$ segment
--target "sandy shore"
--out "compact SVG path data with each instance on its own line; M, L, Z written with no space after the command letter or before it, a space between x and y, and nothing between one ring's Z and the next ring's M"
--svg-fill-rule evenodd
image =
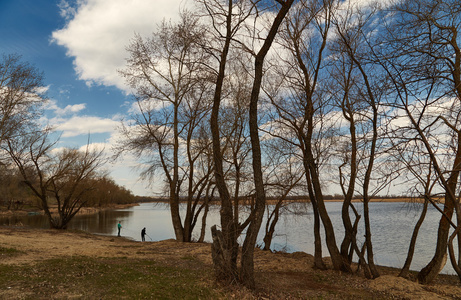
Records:
M414 281L396 277L398 270L390 268L380 268L382 276L374 280L367 280L361 274L353 275L330 270L322 271L313 269L313 257L305 253L273 253L257 249L255 253L255 262L256 278L258 287L256 291L235 290L231 291L228 298L247 299L309 299L313 298L336 299L461 299L461 286L456 276L439 276L435 283L428 285L420 285ZM185 256L198 261L206 271L212 268L210 245L205 243L181 243L171 240L143 243L115 237L94 235L82 232L34 229L19 227L0 227L0 249L16 249L21 254L9 256L2 255L0 265L33 265L43 260L79 256L106 259L123 259L124 257L154 261L159 263L180 265L186 263ZM0 290L0 299L21 299L33 292L10 283L11 288L7 290ZM59 293L65 298L73 292L64 290ZM259 297L262 295L273 295L269 298Z

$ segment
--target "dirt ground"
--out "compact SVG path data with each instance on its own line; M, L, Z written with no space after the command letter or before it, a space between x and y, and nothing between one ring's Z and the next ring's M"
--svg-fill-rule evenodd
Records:
M257 250L255 254L255 266L257 287L256 291L249 291L243 288L236 288L224 291L229 298L244 299L399 299L461 299L461 286L458 278L454 276L439 276L435 283L428 285L420 285L413 281L396 277L398 270L387 268L380 268L382 276L374 280L367 280L361 275L352 275L334 271L321 271L313 269L313 257L305 253L273 253ZM96 258L117 258L124 257L148 259L154 259L159 262L183 264L185 257L192 257L200 261L206 270L210 270L212 264L209 244L189 243L181 243L171 240L143 243L116 237L95 235L82 232L77 232L33 229L21 227L0 227L0 248L12 248L21 251L20 255L0 257L0 264L21 265L25 264L30 265L46 259L79 256L86 256ZM20 298L20 291L9 290L5 291L0 290L0 299L15 298Z

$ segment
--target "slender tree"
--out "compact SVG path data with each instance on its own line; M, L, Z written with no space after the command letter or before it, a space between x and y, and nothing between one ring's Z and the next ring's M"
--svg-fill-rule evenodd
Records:
M195 162L206 153L207 146L205 142L195 143L201 125L204 121L209 110L209 87L207 76L202 67L207 61L207 54L201 50L205 31L195 16L188 12L182 12L180 23L172 24L164 21L158 30L151 38L145 39L137 34L127 50L131 56L127 63L127 68L121 72L135 92L136 106L131 124L122 125L121 132L123 137L118 146L118 152L130 151L141 157L147 157L150 166L143 173L150 179L158 170L163 171L168 185L170 210L175 236L178 241L191 241L193 229L200 209L198 203L210 177L210 169L200 174L195 172ZM184 224L180 214L181 190L186 190L187 207ZM183 140L186 146L183 151Z
M456 228L460 226L451 222L455 211L459 223L459 199L455 196L459 181L461 158L461 142L459 126L459 105L461 97L461 52L459 47L460 7L456 1L419 1L404 1L395 4L394 9L395 14L389 24L388 40L382 43L382 62L391 78L396 90L396 105L409 120L409 125L424 147L426 156L431 163L427 166L433 169L433 176L444 193L444 204L438 230L436 248L433 258L418 274L418 280L422 283L430 283L442 269L446 261L450 226ZM449 148L452 154L449 158L443 154ZM447 137L445 144L439 137L443 135ZM458 235L458 247L461 240Z
M324 58L328 43L332 14L337 4L335 1L312 1L310 2L300 2L287 21L282 34L283 38L282 44L290 52L291 56L284 59L284 63L288 66L288 70L284 73L283 78L289 78L288 96L276 98L271 96L272 101L277 111L278 123L293 133L287 136L296 136L296 143L300 149L303 164L305 169L307 188L314 212L315 264L318 268L325 268L322 259L320 228L322 221L326 237L326 243L335 269L350 271L350 267L343 261L336 243L334 229L324 203L323 189L320 177L320 169L329 156L328 142L333 140L326 138L331 132L328 128L330 123L324 116L328 116L327 111L330 107L320 86L324 75L325 62ZM282 138L288 135L282 134L277 135Z
M259 97L262 81L264 60L275 38L279 28L295 0L276 0L281 6L271 25L268 33L260 50L256 53L254 63L255 64L253 85L250 99L249 112L249 126L252 149L253 166L255 190L256 197L255 202L255 209L253 213L253 219L248 228L242 250L242 279L244 283L250 287L254 287L254 262L253 255L257 237L265 210L266 200L262 170L262 159L259 135L258 110Z
M369 63L363 59L365 57L363 48L367 49L367 41L363 39L376 9L364 16L360 11L353 12L348 16L344 17L340 22L338 17L335 22L336 31L339 37L338 42L342 45L341 49L345 52L352 65L352 68L356 68L361 80L356 80L355 85L360 84L359 89L364 91L357 95L359 109L363 110L364 107L370 107L370 114L362 114L362 124L365 120L370 125L371 135L369 139L362 146L364 151L368 152L363 164L365 171L362 180L362 190L364 212L365 234L365 241L367 253L367 263L373 279L380 275L374 263L374 259L373 248L371 238L371 232L369 210L369 202L372 196L370 189L372 178L372 172L378 155L379 147L378 142L379 129L382 125L383 120L379 112L382 100L381 99L385 91L382 80L377 76L372 76L379 73L373 63ZM353 241L353 228L350 221L346 222L347 218L346 210L349 210L352 188L357 176L357 144L355 128L356 124L351 109L358 109L351 106L350 100L345 107L343 104L343 112L350 125L352 150L356 153L352 153L351 168L351 177L349 182L350 186L346 196L347 203L343 206L343 219L346 231L346 238L343 243L343 256L346 257L346 253L347 246ZM348 98L352 96L348 87L345 94ZM359 103L364 101L364 105Z

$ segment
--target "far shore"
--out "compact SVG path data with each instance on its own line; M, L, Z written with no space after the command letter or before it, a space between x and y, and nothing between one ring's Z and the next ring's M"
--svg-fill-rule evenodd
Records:
M93 214L103 210L120 209L131 207L140 205L138 203L131 203L127 204L116 204L108 206L100 207L82 207L77 214L82 215L89 214ZM2 210L0 207L0 216L19 215L26 215L43 214L43 210L39 208L31 209L6 210ZM57 213L57 206L52 206L49 210L53 213Z
M399 197L394 197L396 198L373 198L368 202L383 202L396 203L400 202L405 203L424 203L424 199L422 198ZM308 203L311 201L309 200L296 199L294 200L285 200L285 202L290 203ZM343 202L343 200L341 199L324 199L324 202ZM267 200L267 204L276 204L278 200L274 200L270 199L271 200ZM352 202L354 203L358 203L363 202L363 199L353 199ZM437 199L437 203L444 203L443 199Z
M120 204L114 204L109 206L99 207L82 207L78 213L79 215L96 213L103 210L120 209L132 207L137 206L141 203L168 203L168 200L160 200L156 199L156 200L149 201L136 203ZM374 198L369 201L372 202L383 202L396 203L400 202L405 203L423 203L425 199L421 198L399 197L393 198ZM5 210L0 207L0 216L19 215L43 214L43 210L38 208L10 210ZM310 201L306 199L290 199L286 200L283 200L287 203L309 203ZM267 205L274 205L279 201L274 199L269 199L265 201ZM343 202L343 200L335 199L325 199L324 202ZM244 199L246 200L240 200L242 205L250 204L251 200ZM363 202L363 199L353 199L352 202L357 203ZM52 213L57 213L57 207L55 206L51 208ZM444 203L443 198L437 199L437 203ZM215 201L211 203L215 204L219 202Z

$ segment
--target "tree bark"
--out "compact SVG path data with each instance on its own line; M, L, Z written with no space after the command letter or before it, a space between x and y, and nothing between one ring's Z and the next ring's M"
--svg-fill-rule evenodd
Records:
M320 232L321 224L317 201L312 187L311 179L310 175L308 171L309 170L306 159L304 159L304 166L306 171L305 173L308 190L309 197L313 208L314 220L314 266L318 269L323 270L328 269L323 261L322 252L322 241Z
M458 135L458 145L455 158L450 176L448 180L444 185L445 189L445 202L442 216L439 223L436 251L432 259L427 266L426 266L418 273L418 281L421 283L431 283L443 268L447 259L447 253L448 239L451 222L452 217L455 209L456 203L455 197L454 197L457 184L457 179L460 173L461 159L461 137Z
M320 183L319 175L317 171L316 166L312 152L312 147L311 143L313 127L314 127L312 119L312 102L309 102L306 115L308 116L307 134L304 138L304 140L306 151L306 163L308 168L307 173L310 174L313 195L317 204L319 215L324 226L325 234L325 239L329 253L335 270L341 270L345 272L352 273L351 267L343 259L337 245L333 226L326 209Z
M258 233L261 225L266 203L266 197L264 187L264 183L262 171L261 150L259 136L258 113L258 103L263 74L263 63L266 56L277 33L279 27L289 10L295 0L279 1L281 7L274 20L267 36L260 50L255 58L255 73L250 100L249 117L249 124L252 149L252 162L254 175L255 193L255 208L253 212L252 220L248 228L242 249L241 270L241 282L250 288L255 288L254 275L254 250Z
M453 245L453 241L456 235L459 235L459 232L461 232L461 224L458 224L458 226L451 235L448 242L448 245L450 260L454 269L458 276L461 282L461 264L459 263L459 259L457 262L456 258Z
M235 283L238 279L237 265L238 247L235 223L233 219L232 205L230 195L225 181L223 167L223 160L221 150L221 144L218 119L221 100L222 90L225 74L226 63L231 41L232 31L232 16L233 0L228 0L228 10L226 20L226 33L225 42L221 53L215 91L213 99L213 105L210 120L210 124L212 136L213 156L216 185L220 196L221 204L220 214L221 218L222 238L219 239L219 244L216 245L217 253L213 260L215 268L219 268L223 271L217 271L218 277L216 278Z
M425 218L427 211L428 205L428 201L429 200L425 199L423 209L419 218L414 228L406 260L398 276L404 278L408 277L409 270L410 268L414 253L417 238L419 231L420 228Z

